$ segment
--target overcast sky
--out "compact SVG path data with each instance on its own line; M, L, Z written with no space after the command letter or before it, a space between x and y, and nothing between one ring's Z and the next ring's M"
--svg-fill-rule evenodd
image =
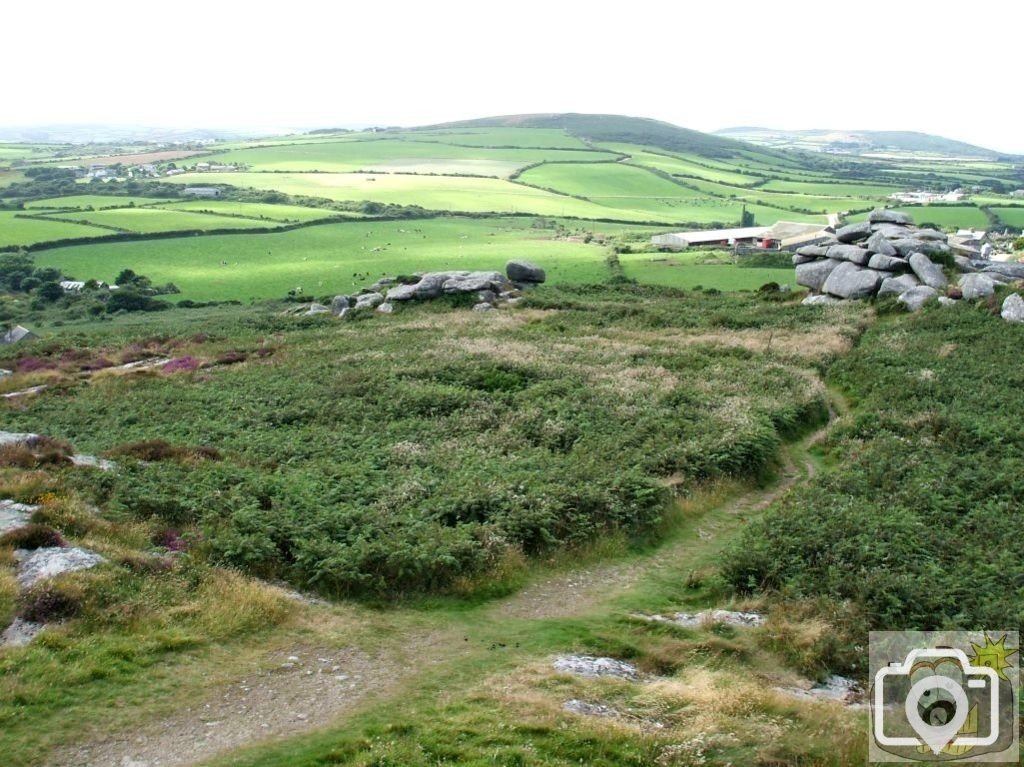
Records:
M613 3L519 0L514 3L448 0L320 3L303 0L257 4L221 0L52 2L11 1L2 12L0 124L91 123L184 127L268 128L355 125L417 125L483 116L537 112L597 112L649 117L704 131L741 125L789 128L912 130L947 136L1002 151L1024 153L1021 45L1024 5L1017 0L959 2L908 0L832 2L707 0L695 3L634 1Z

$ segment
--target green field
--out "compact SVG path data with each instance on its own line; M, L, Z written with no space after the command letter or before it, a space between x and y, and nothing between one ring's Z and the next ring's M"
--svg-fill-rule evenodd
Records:
M832 182L827 181L811 182L784 180L771 180L760 188L769 191L787 192L810 196L842 196L861 199L868 198L884 199L889 195L900 190L899 186L888 186L852 183Z
M28 201L23 205L27 209L86 209L91 208L95 210L156 205L162 202L170 202L168 198L154 198L131 196L88 195L75 195L70 196Z
M53 220L71 221L108 227L127 232L146 234L159 232L257 228L269 225L259 220L220 216L181 210L167 210L155 208L120 208L109 210L70 212L50 215Z
M991 209L993 213L999 217L1003 224L1020 229L1024 229L1024 206L1016 207L997 207L993 206Z
M641 254L621 254L619 259L626 276L644 284L653 284L685 289L700 287L729 291L744 290L755 290L764 285L773 282L793 285L795 272L791 269L754 268L739 268L731 264L703 264L689 263L684 259L645 253Z
M608 277L604 248L579 243L549 240L550 234L533 229L529 220L441 219L405 222L356 222L309 227L276 234L206 236L143 242L109 243L49 250L36 255L38 266L56 266L79 279L111 280L122 268L130 268L160 284L173 281L182 291L180 297L199 301L280 297L298 285L311 297L351 292L383 276L420 271L503 269L507 259L529 258L545 266L550 281L558 283L600 282Z
M12 245L25 246L39 242L69 238L108 235L111 231L101 228L54 220L46 221L18 217L15 212L0 211L0 247Z
M893 209L906 213L911 216L916 223L931 223L941 227L972 228L987 229L989 222L983 211L974 206L953 206L926 205L922 206L904 206ZM867 220L867 212L850 217L852 222Z
M26 177L20 171L6 170L0 169L0 188L19 182L24 181Z
M508 148L483 150L435 141L416 141L385 138L359 141L321 142L236 150L200 157L197 161L215 163L245 163L251 170L299 172L319 171L335 173L362 170L397 172L452 174L467 174L504 177L521 167L542 161L581 162L614 159L612 154L587 150L582 147L575 149L540 149Z
M659 215L643 210L616 209L498 179L466 177L340 173L291 174L279 173L204 173L175 176L172 181L184 184L217 183L279 191L289 194L322 197L334 200L370 201L388 204L417 205L430 210L476 213L486 212L523 213L548 216L619 219L626 221L673 221L686 220L667 215Z
M238 216L287 223L312 221L333 217L359 217L357 213L343 212L325 208L315 208L292 205L225 201L191 200L184 202L174 202L159 206L164 209L212 213L224 216Z
M764 180L763 176L752 175L725 169L728 165L721 163L715 168L702 161L697 162L676 156L648 151L642 146L627 144L604 144L600 147L630 155L629 163L654 168L673 175L694 176L707 180L739 186L747 186Z

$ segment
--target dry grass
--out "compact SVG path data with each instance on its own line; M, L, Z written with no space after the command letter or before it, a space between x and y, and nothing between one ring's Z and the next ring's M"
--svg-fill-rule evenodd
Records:
M216 570L211 577L198 591L195 604L199 606L198 621L206 636L211 638L235 636L281 624L293 614L296 605L278 589L228 570Z

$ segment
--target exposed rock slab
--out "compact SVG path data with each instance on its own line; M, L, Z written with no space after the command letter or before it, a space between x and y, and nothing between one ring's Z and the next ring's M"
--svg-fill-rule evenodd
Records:
M16 647L25 646L32 642L46 627L42 624L23 620L17 617L11 625L0 634L0 646Z
M27 588L39 582L65 573L89 569L105 562L105 558L94 552L79 548L46 547L37 549L23 559L20 564L17 579L22 587Z
M34 512L38 510L39 506L19 503L8 499L0 500L0 533L23 526L28 523L29 519Z
M834 702L849 706L858 705L863 695L863 690L854 680L836 675L831 675L822 682L806 688L796 687L775 687L777 691L794 698L812 701L825 701Z
M895 256L899 253L890 243L885 234L881 231L875 231L868 239L865 245L868 250L875 254L891 257Z
M506 265L505 269L508 280L515 282L535 283L536 284L545 282L546 278L546 274L544 269L535 263L525 260L510 260Z
M552 664L557 671L590 678L609 677L631 680L640 679L640 674L637 668L629 663L606 657L582 656L571 655L558 657Z
M836 232L836 239L841 243L852 243L867 239L872 235L872 226L870 221L851 224L839 228Z
M906 274L898 276L887 278L882 283L877 294L879 298L893 295L898 296L907 291L920 285L918 280L913 274Z
M825 305L829 305L841 303L841 300L832 296L825 294L818 294L816 295L809 295L801 301L802 305L816 306Z
M763 614L752 612L733 611L717 609L691 613L679 612L667 616L658 614L642 616L637 616L655 622L668 623L687 628L698 628L711 625L720 624L743 628L750 628L762 626L767 621Z
M905 213L893 210L879 208L871 211L868 217L869 223L911 224L913 220L911 216Z
M617 710L607 705L590 703L577 699L573 699L563 703L563 709L570 712L586 716L609 717L616 717L620 715Z
M827 254L827 258L848 261L860 265L866 265L870 259L870 255L869 251L856 245L840 244L829 247Z
M875 253L871 256L867 266L872 269L884 271L899 271L909 269L909 264L907 260L902 258Z

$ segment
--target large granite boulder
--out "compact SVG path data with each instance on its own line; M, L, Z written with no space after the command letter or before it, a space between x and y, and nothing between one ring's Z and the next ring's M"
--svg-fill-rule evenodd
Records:
M930 300L934 299L938 296L938 292L933 288L926 285L922 285L906 291L898 297L898 301L906 305L910 311L915 312L919 310Z
M872 234L872 227L870 222L863 222L846 225L840 228L836 231L836 239L841 243L855 243L869 238Z
M353 304L349 296L345 295L338 295L333 298L330 309L332 314L336 316L340 314L343 309L348 308Z
M912 237L916 230L911 227L895 224L884 223L873 225L873 230L888 239L899 239Z
M516 283L532 283L537 284L545 282L546 278L546 274L544 269L535 263L525 260L512 260L507 262L506 267L506 274L509 280Z
M358 295L356 299L355 309L373 309L383 303L385 299L384 295L378 292L371 292Z
M846 261L861 265L866 265L870 258L870 254L868 250L854 245L844 244L837 244L828 248L827 257L831 259Z
M494 290L500 292L509 286L509 280L499 272L469 272L454 274L444 281L442 289L445 294L456 294L476 292L484 290Z
M411 300L417 297L417 288L418 284L404 284L390 288L387 292L386 298L389 302L394 301L404 301Z
M883 255L879 253L874 253L867 264L870 268L883 271L902 271L909 267L908 261L904 259L892 256Z
M876 292L883 278L882 274L876 270L862 268L851 262L842 262L837 268L830 273L823 286L823 292L845 299L854 299L870 297Z
M889 242L888 238L880 231L875 231L868 239L866 243L867 249L875 254L891 257L897 256L898 252Z
M910 255L909 262L911 269L924 285L931 287L937 290L945 289L948 284L948 280L940 267L933 262L925 255L919 252L915 252Z
M827 256L829 246L825 245L806 245L797 248L795 252L797 255L818 258Z
M913 223L913 218L909 215L905 213L893 210L885 209L875 209L869 214L868 221L873 224L876 223L885 223L900 224L904 225Z
M877 294L879 298L890 296L898 296L911 289L920 285L919 281L913 274L905 274L900 276L890 277L882 282Z
M1020 323L1024 323L1024 299L1019 294L1015 293L1010 295L1004 300L1001 310L1001 318L1009 322Z
M796 266L796 283L815 291L820 292L826 280L833 270L837 268L842 262L832 259L823 259L811 263L803 264Z
M919 229L915 234L916 238L921 240L946 242L948 239L948 235L935 229Z
M995 286L995 281L985 274L977 273L966 274L961 276L958 282L962 294L962 298L968 300L976 300L989 297L994 294Z
M999 274L1014 280L1020 279L1024 279L1024 263L994 262L971 262L985 264L981 268L981 272Z

